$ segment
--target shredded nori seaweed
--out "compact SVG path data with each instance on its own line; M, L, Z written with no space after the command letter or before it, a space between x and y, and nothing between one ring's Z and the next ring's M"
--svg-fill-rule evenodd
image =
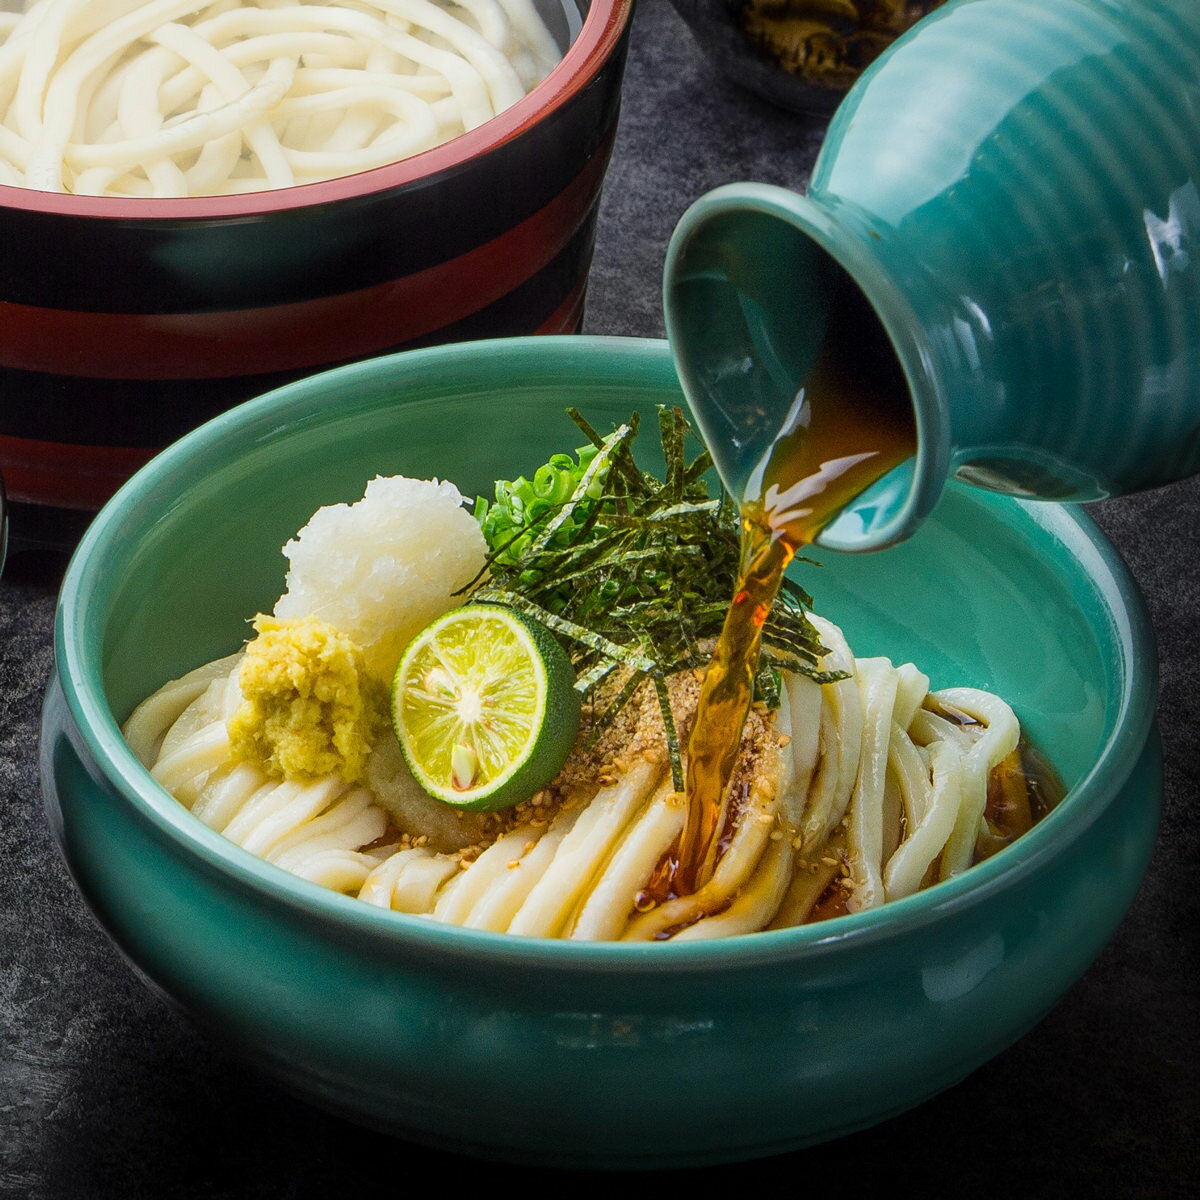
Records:
M712 465L707 450L688 460L686 442L691 430L680 408L659 407L659 428L664 467L662 479L638 468L631 449L640 425L637 415L603 438L575 408L566 410L590 441L575 461L558 454L535 475L536 488L524 479L497 482L495 502L479 498L475 512L492 548L483 571L466 589L476 601L502 603L539 619L564 642L575 666L578 690L588 699L619 668L626 676L618 689L606 688L602 705L594 714L590 736L598 736L646 678L653 682L662 712L675 788L684 789L679 740L665 681L676 672L706 665L709 656L701 647L719 636L737 579L741 548L741 519L727 495L710 499L704 477ZM824 648L805 614L812 600L795 581L786 578L763 631L764 654L755 678L755 698L778 707L781 669L804 673L820 683L843 677L816 669Z

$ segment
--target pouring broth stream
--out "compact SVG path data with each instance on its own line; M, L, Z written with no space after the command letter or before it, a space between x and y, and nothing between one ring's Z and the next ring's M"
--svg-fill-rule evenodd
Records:
M761 632L790 561L849 503L916 453L916 428L904 375L877 316L861 292L846 279L835 293L838 311L826 332L813 367L797 395L787 423L750 474L739 504L742 520L741 564L733 596L713 658L702 683L697 711L687 745L686 823L675 853L666 856L640 899L640 906L699 891L713 874L729 806L729 787L753 693L753 682L761 650Z

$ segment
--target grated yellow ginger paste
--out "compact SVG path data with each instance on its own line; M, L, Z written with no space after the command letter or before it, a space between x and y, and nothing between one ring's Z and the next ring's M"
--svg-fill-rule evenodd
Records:
M308 779L335 773L352 784L364 779L366 760L376 737L388 724L386 687L368 673L363 651L353 640L316 617L281 619L259 614L253 622L258 636L248 643L238 677L244 701L227 725L234 758L286 779Z

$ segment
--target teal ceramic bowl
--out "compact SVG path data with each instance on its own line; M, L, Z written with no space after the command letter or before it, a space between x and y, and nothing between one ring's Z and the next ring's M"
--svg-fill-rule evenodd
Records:
M235 648L246 634L246 616L273 604L285 572L279 548L320 504L354 499L375 472L449 476L469 495L580 441L562 407L574 403L600 426L681 398L665 343L565 337L475 343L404 353L312 377L233 410L162 452L111 500L84 537L63 584L41 750L46 807L73 876L104 929L145 978L210 1033L287 1088L348 1118L428 1144L508 1160L598 1168L691 1165L763 1155L835 1137L905 1110L962 1078L1034 1025L1096 956L1126 911L1145 869L1157 823L1160 793L1152 644L1141 600L1117 556L1085 516L1056 506L1028 504L953 485L924 529L903 546L873 555L827 556L803 578L860 653L913 659L939 684L985 685L1006 696L1071 788L1066 800L1019 843L954 881L882 909L804 928L687 945L576 944L471 932L380 910L297 879L224 841L157 787L123 743L118 726L138 701L167 679Z

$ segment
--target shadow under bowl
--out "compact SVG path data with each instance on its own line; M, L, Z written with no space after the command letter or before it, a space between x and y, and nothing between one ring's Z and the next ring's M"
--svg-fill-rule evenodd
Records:
M397 349L483 337L576 331L582 317L600 190L615 136L632 0L537 0L560 44L570 43L557 67L525 97L478 128L404 161L328 181L243 195L158 199L95 198L0 186L0 393L0 463L16 513L17 535L36 542L66 537L83 527L70 511L94 512L153 452L227 408L313 371ZM32 507L58 511L57 521Z
M914 660L939 685L987 686L1007 698L1069 787L1067 798L1023 839L960 877L884 908L805 927L691 944L579 944L474 932L378 909L294 878L218 836L156 786L122 741L118 723L161 682L239 646L250 614L271 607L283 584L281 546L319 505L355 499L376 472L448 477L469 495L525 471L581 439L562 408L575 404L599 427L682 400L666 343L571 336L470 343L395 355L308 378L223 415L160 454L106 506L82 541L65 579L56 620L56 667L45 705L41 768L48 815L74 879L105 930L141 974L213 1035L282 1084L323 1107L382 1130L465 1153L532 1163L597 1167L679 1166L765 1155L838 1136L907 1109L957 1081L1018 1038L1055 1004L1110 939L1143 876L1156 829L1161 785L1154 703L1154 650L1142 601L1115 552L1082 513L954 487L914 539L876 555L823 555L823 569L804 568L803 581L859 654Z

